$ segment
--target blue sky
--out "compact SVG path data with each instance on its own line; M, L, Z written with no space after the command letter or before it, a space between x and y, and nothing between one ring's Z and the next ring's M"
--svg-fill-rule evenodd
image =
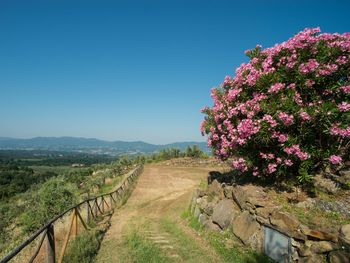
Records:
M204 140L199 131L199 124L203 117L199 110L204 106L211 104L210 89L220 84L226 75L233 75L235 68L246 61L243 51L258 44L268 47L285 40L306 27L320 27L323 32L350 32L350 21L349 17L350 1L251 1L161 0L157 1L53 0L0 0L0 136L27 138L39 136L67 136L90 137L111 140L142 140L154 143L168 143L178 141Z

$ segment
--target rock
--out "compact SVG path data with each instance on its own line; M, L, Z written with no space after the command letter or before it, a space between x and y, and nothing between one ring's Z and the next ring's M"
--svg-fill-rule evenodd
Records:
M220 229L226 229L230 224L233 218L236 213L234 209L233 203L232 201L228 199L223 199L225 200L218 201L220 202L214 206L212 217L212 221L217 224L222 228Z
M208 185L207 194L210 196L219 196L220 200L221 199L224 197L223 190L220 183L215 179L216 180L213 180L211 184Z
M201 225L205 225L208 220L208 217L204 214L200 214L198 218L198 220Z
M259 216L255 216L256 221L263 225L269 225L270 223L271 222L267 219L263 217Z
M259 248L261 245L263 241L263 236L262 232L263 232L260 226L249 213L248 211L244 211L244 212L234 219L232 223L232 230L233 232L244 244Z
M311 247L311 251L317 254L320 254L332 251L338 248L338 246L334 243L326 241L321 241L319 242L314 242Z
M297 249L299 256L303 257L307 257L311 255L312 253L311 249L309 249L311 248L305 245L300 246L302 247L297 248Z
M335 182L330 179L326 178L321 174L317 174L317 175L313 177L313 182L315 187L325 192L329 193L334 194L337 192L338 192L339 188Z
M210 202L205 206L203 211L206 215L211 216L213 214L214 208L217 203L216 201L211 201L213 202Z
M206 191L202 189L198 191L198 197L202 197L206 195Z
M269 218L271 213L278 208L276 207L258 207L256 210L256 215L257 215L266 219L268 219Z
M292 261L295 262L299 260L299 255L295 249L293 249L292 256Z
M286 231L288 233L292 233L292 232L296 231L300 224L300 223L297 218L296 218L290 214L284 212L276 211L277 210L273 211L270 217L270 221L272 225L276 226L278 229Z
M339 235L340 239L344 242L343 243L349 247L350 247L350 224L345 224L347 225L343 225L340 229L339 231Z
M334 242L338 242L338 237L330 233L322 231L314 230L312 230L306 227L305 227L301 229L302 233L306 235L309 239L320 240L330 241Z
M350 170L341 170L343 171L339 171L339 174L343 177L348 177L350 180Z
M326 262L325 257L319 254L313 254L307 257L305 257L299 258L299 259L298 263L319 263Z
M222 230L221 229L217 224L214 224L210 219L206 222L205 226L207 230L208 229L210 231L218 232Z
M197 199L196 203L200 210L203 211L206 206L207 206L208 202L208 196L203 196L205 197L199 198Z
M233 193L232 195L233 189L233 187L231 186L225 186L223 192L224 190L224 196L228 199L233 199Z
M262 207L266 206L271 205L271 201L269 200L268 199L267 194L264 192L262 187L251 185L243 185L245 186L238 185L233 188L233 198L241 209L243 210L248 209L247 204L248 203L249 203L255 207Z
M339 251L333 251L329 253L329 262L332 263L350 263L350 253L343 251L337 250Z

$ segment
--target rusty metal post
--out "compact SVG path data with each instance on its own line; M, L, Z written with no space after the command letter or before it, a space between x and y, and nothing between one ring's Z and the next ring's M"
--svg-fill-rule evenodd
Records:
M49 225L47 229L46 240L46 254L45 263L55 263L55 242L54 231L54 227L51 223L51 225Z

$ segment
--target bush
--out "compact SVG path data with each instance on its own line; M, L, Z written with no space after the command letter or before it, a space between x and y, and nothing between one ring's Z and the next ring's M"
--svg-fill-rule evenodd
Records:
M22 215L21 220L22 225L25 232L31 232L37 229L45 224L50 219L59 214L73 205L76 201L76 197L68 185L64 182L63 178L54 178L42 184L38 190L33 192L31 199L28 203L28 207L26 212Z
M251 61L240 66L236 71L236 76L232 78L227 76L221 86L212 90L213 107L207 107L202 110L206 115L201 127L202 133L208 135L207 141L216 156L222 160L231 159L233 168L240 174L274 178L274 180L281 180L298 177L301 182L310 180L312 174L328 165L335 168L349 158L350 131L349 120L350 105L349 101L350 89L350 33L338 34L320 34L320 29L315 29L306 29L288 40L271 48L263 49L258 45L253 49L245 52Z

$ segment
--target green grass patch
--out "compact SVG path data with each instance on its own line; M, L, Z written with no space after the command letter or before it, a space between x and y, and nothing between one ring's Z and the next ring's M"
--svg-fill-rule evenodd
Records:
M196 240L181 230L176 222L166 218L161 219L161 226L166 233L170 234L174 248L181 258L186 262L213 262L214 258L215 258L212 252L208 249L199 245Z
M90 230L92 231L87 231L79 235L70 243L63 259L63 262L72 263L91 263L98 252L103 235L103 231L99 230Z
M171 258L167 257L159 247L153 243L147 240L142 236L136 232L132 232L126 239L123 244L127 247L128 251L127 255L123 255L129 258L124 259L124 262L153 263L160 263L173 262Z
M206 231L204 227L199 223L198 219L191 214L189 209L186 209L181 216L182 218L186 220L189 226L194 229L202 235L207 240L210 245L220 256L222 260L216 260L219 262L252 263L271 263L275 261L273 261L263 254L255 252L255 251L242 245L240 241L228 230L222 232Z
M238 240L229 231L225 231L221 233L217 232L211 232L206 234L208 240L212 247L216 250L223 260L224 262L247 263L247 262L252 263L270 263L274 262L266 256L260 253L258 253L250 249L245 247L237 242Z
M113 178L110 182L103 185L99 188L98 193L99 194L103 194L112 192L115 188L122 180L124 177L125 176L121 175Z

